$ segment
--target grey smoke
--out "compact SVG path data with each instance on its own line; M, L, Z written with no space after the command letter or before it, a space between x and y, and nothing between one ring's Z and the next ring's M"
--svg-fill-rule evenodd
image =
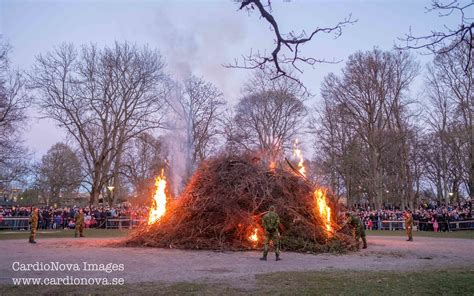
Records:
M241 85L236 84L236 70L223 68L222 64L231 62L234 58L232 48L235 44L244 39L246 30L242 25L242 15L228 7L230 13L210 18L211 13L196 13L193 19L181 23L179 18L184 16L165 6L162 10L156 12L150 31L153 36L158 42L158 47L164 58L166 65L166 70L173 79L178 82L182 81L192 74L203 77L217 86L228 100L237 97ZM170 164L174 187L172 189L176 195L183 189L183 179L186 169L186 158L187 152L190 147L186 147L186 139L185 124L179 115L170 110L168 117L169 132L164 136L169 152ZM170 101L173 102L179 94L179 90L175 86ZM185 27L183 23L192 24Z

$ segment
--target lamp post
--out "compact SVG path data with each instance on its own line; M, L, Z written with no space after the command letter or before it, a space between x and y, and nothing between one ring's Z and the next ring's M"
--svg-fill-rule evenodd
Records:
M107 189L108 189L110 193L110 197L109 202L113 200L113 191L115 187L113 186L108 186Z
M448 194L449 198L449 203L453 202L453 199L452 201L454 194L453 192L449 192Z

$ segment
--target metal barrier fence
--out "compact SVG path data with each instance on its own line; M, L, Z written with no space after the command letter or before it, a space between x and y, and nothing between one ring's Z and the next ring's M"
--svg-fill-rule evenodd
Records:
M95 224L89 226L91 228L122 229L131 229L136 227L143 223L146 223L147 219L113 218L104 218L100 219L95 219ZM29 217L2 217L0 220L0 230L6 229L11 230L29 230ZM438 222L438 231L445 231L474 230L474 220L468 220L466 221L450 221L449 224L445 222ZM393 221L385 220L380 223L380 229L392 231L395 230L405 230L405 221ZM424 222L414 221L414 230L429 231L433 231L433 223L429 222ZM40 228L48 228L44 223L40 223ZM373 229L378 229L376 221L373 225Z
M121 229L126 228L130 229L134 228L147 221L146 219L140 219L120 218L108 218L107 220L106 218L105 228L108 229Z
M94 219L95 223L89 226L91 228L119 229L130 229L134 228L147 221L146 219L115 218L100 218L98 219ZM29 217L2 217L0 220L0 230L30 230ZM52 221L46 222L43 220L39 220L39 229L51 229L53 224ZM57 228L68 228L66 223L62 223L61 225L57 225Z
M29 217L2 217L0 220L0 230L2 229L17 230L25 230L29 229Z
M447 230L447 231L470 230L474 230L474 220L468 220L464 221L450 221L449 223L445 222L438 222L438 231L443 231ZM405 230L405 221L381 221L381 230ZM429 231L433 231L433 222L424 222L414 221L413 226L413 230ZM376 223L374 223L374 229L376 229Z

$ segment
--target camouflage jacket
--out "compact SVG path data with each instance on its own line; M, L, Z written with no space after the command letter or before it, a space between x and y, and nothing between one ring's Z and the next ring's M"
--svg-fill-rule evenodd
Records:
M263 216L262 220L263 228L268 232L272 232L278 230L280 222L279 215L274 212L269 212Z
M77 213L75 217L75 224L78 225L83 224L84 222L84 214L82 213Z
M405 218L405 223L406 227L411 226L413 226L413 216L410 214L411 215L407 215Z
M32 229L33 228L37 228L38 224L39 216L38 217L38 212L34 211L33 211L30 217L30 221Z
M362 225L361 221L360 221L359 217L351 214L347 219L347 224L354 228L361 227Z

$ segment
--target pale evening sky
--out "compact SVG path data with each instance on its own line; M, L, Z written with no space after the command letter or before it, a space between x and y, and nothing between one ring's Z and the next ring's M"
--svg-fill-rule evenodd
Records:
M129 41L140 45L147 44L160 50L165 60L168 73L179 77L191 72L212 82L222 90L227 100L234 103L238 97L240 88L250 72L245 70L223 68L222 64L230 62L253 49L272 50L273 37L266 22L258 18L256 13L250 15L238 10L238 4L231 0L212 1L208 0L185 1L101 0L50 1L0 0L0 32L13 48L10 58L13 66L22 70L29 70L37 54L49 51L61 42L72 42L77 45L91 42L100 45L109 45L116 41ZM358 22L345 28L341 37L335 40L325 35L304 46L303 54L320 58L346 60L348 56L358 50L369 50L376 46L385 50L391 49L397 37L402 37L412 26L414 33L427 34L433 29L440 29L443 24L452 24L453 19L440 19L435 13L427 14L424 8L430 4L429 0L373 0L307 1L295 0L291 1L273 0L273 12L282 32L305 30L309 31L316 26L331 26L351 14ZM31 117L24 137L28 147L37 160L56 142L65 140L65 133L48 120L39 118L39 111L32 108L30 112ZM314 102L319 99L319 87L324 76L331 72L338 72L345 62L334 65L318 65L315 69L306 68L302 79L315 95ZM421 76L413 88L413 94L421 92ZM415 55L423 65L433 57Z

